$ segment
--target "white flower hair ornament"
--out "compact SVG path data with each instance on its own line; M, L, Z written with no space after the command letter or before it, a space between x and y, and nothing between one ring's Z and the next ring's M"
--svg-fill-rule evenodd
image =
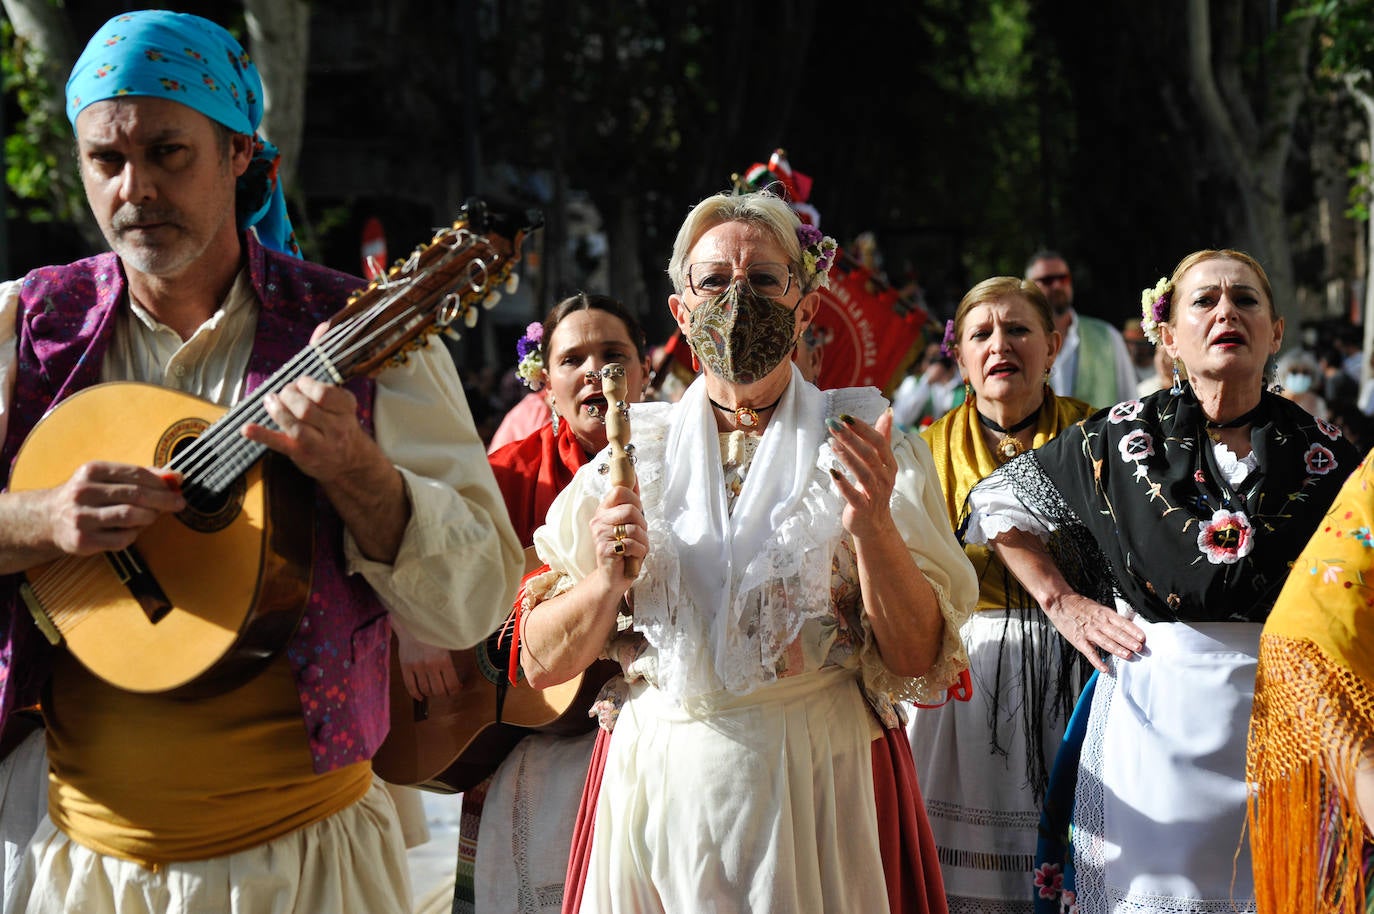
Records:
M1163 276L1154 287L1143 290L1141 296L1141 324L1144 335L1155 346L1160 345L1161 340L1159 326L1167 321L1169 316L1173 289L1169 278Z
M818 288L828 288L830 284L829 272L835 261L838 248L837 242L831 237L825 235L814 225L803 223L797 226L796 232L801 248L801 258L805 275L802 284L804 290L808 292Z
M516 374L531 391L537 391L542 388L544 363L541 350L543 335L543 325L539 322L533 322L528 325L525 335L518 339L516 347L518 360Z

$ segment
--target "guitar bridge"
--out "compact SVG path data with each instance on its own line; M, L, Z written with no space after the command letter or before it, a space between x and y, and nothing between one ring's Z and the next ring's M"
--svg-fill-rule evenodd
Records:
M55 646L61 643L62 635L43 608L37 596L27 582L20 585L19 592L21 598L29 610L39 630L50 643Z
M172 604L134 546L130 546L122 550L103 553L119 579L126 587L153 624L159 623L171 610Z

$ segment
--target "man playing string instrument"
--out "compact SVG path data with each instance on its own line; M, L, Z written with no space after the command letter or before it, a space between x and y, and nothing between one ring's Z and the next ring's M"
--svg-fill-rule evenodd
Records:
M241 427L240 436L289 459L311 481L314 505L313 552L300 622L281 651L248 680L208 696L121 690L93 675L64 647L49 648L18 596L23 573L44 562L125 549L159 518L187 507L175 474L91 458L59 486L0 494L0 567L5 613L0 658L0 715L39 701L45 718L50 765L48 817L39 823L22 868L15 904L17 911L403 911L411 906L404 849L393 805L370 771L369 758L385 734L390 614L429 642L458 648L478 641L505 616L523 563L451 360L442 347L429 346L376 377L334 386L303 376L263 398L264 417ZM113 252L63 266L45 267L0 288L0 430L7 473L38 418L77 390L118 379L171 387L224 406L238 401L307 343L316 327L341 309L360 280L298 259L276 176L275 150L256 133L262 114L262 86L253 63L226 30L197 16L143 10L114 17L96 33L75 66L65 93L87 199Z

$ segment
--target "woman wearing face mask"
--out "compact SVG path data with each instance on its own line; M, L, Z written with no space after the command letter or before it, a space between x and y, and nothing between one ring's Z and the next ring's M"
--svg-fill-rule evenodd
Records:
M1320 394L1319 387L1316 383L1316 371L1313 363L1307 355L1300 353L1290 360L1281 378L1282 395L1300 406L1314 416L1327 417L1327 406Z
M592 464L582 469L555 502L534 543L552 571L524 588L522 666L535 686L569 679L601 655L619 661L629 683L606 703L574 841L564 911L696 911L719 907L756 911L946 911L939 871L895 702L941 695L966 665L957 632L977 596L973 572L949 529L929 448L893 429L886 401L873 389L820 390L804 382L788 355L817 309L835 243L801 224L783 199L763 193L711 196L694 207L678 233L668 271L676 290L668 304L703 370L677 404L639 404L629 412L639 486L616 486ZM626 559L639 563L638 577L626 573Z

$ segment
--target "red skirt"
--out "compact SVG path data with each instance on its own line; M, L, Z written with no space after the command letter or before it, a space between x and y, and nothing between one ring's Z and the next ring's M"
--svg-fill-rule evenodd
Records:
M902 728L884 729L882 738L872 743L873 771L880 846L891 914L947 914L947 904L936 847L920 793L909 742ZM599 729L575 825L563 900L562 914L578 914L585 885L596 809L611 734Z

